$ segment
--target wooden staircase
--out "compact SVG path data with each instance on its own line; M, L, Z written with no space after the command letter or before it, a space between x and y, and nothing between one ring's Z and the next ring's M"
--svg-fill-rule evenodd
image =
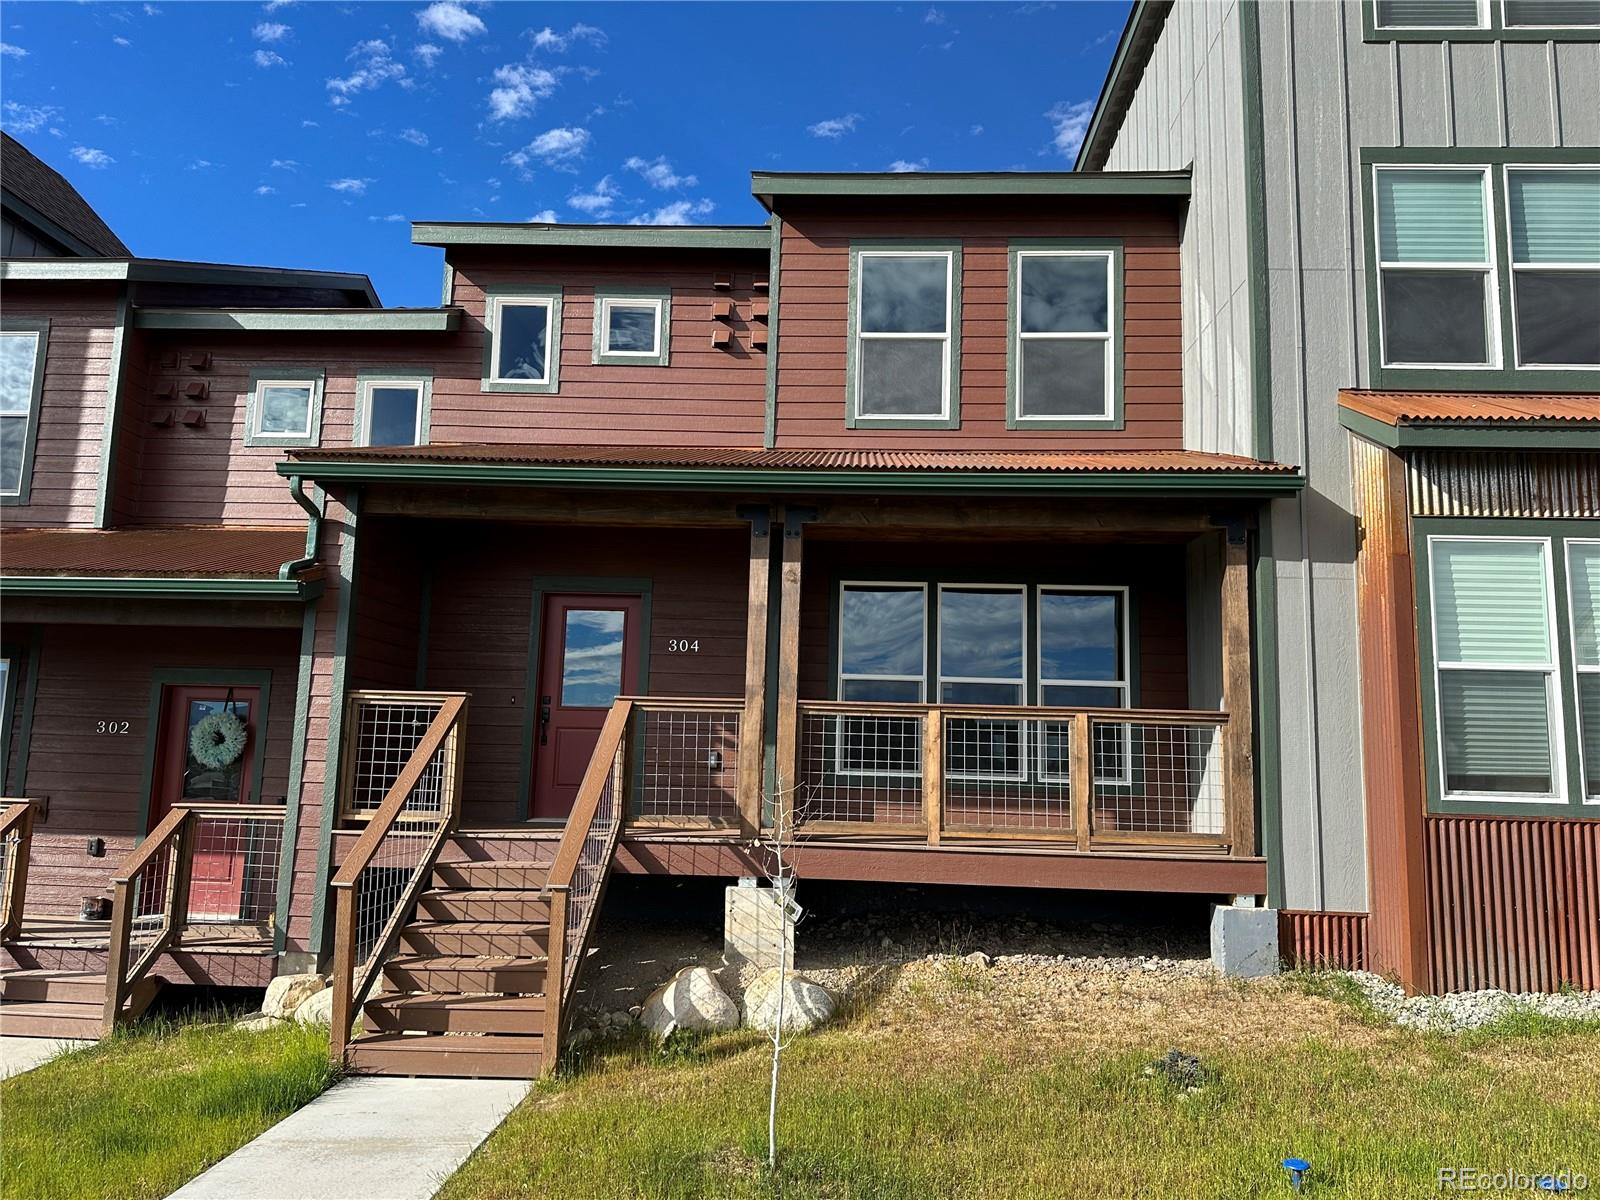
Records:
M8 969L0 973L0 1036L96 1039L102 1037L108 980L104 971L33 968ZM121 1020L134 1020L146 1010L165 982L154 976L140 980L123 1004Z
M394 953L383 964L378 992L361 1006L361 1031L346 1047L348 1069L367 1074L532 1079L544 1071L547 954L549 946L550 899L543 894L549 862L507 862L437 862L408 922L400 929Z

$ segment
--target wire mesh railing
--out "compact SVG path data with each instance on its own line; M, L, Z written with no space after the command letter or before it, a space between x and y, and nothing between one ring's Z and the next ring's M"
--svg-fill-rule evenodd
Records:
M451 693L356 691L347 696L345 775L340 816L349 821L369 820L381 805L440 711L453 698ZM435 766L416 782L412 811L440 811L445 778Z
M926 827L923 786L925 711L914 706L877 708L853 703L802 703L799 707L793 797L805 826L858 825L878 828L914 829Z
M219 810L197 811L194 816L193 845L189 853L185 930L199 932L207 930L243 936L265 936L271 933L276 917L278 871L284 824L282 809L269 811L247 810L232 812Z
M623 767L623 749L619 746L614 753L610 770L601 786L592 817L583 835L570 881L567 903L563 990L571 994L589 930L596 915L622 822L623 808L620 802Z
M1224 720L1110 720L1098 716L1094 722L1094 823L1096 835L1172 835L1208 839L1221 839L1226 829L1226 796L1224 772Z
M674 827L730 827L738 824L739 762L742 708L737 702L655 701L635 699L627 736L627 820L638 824Z
M33 825L35 813L33 803L28 799L0 799L0 862L0 939L11 939L20 932L24 910Z

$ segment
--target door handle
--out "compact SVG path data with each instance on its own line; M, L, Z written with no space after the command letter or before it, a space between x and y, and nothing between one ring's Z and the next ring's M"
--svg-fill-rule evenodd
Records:
M542 746L547 745L548 737L548 732L551 710L548 698L541 698L538 716L540 733L538 742Z

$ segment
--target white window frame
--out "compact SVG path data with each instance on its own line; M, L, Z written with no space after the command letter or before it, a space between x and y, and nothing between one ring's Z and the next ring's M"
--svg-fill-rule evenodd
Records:
M1378 273L1375 290L1378 313L1378 334L1380 349L1380 364L1383 369L1460 371L1465 370L1499 370L1503 367L1498 256L1496 252L1493 218L1494 208L1493 171L1489 164L1384 163L1373 166L1370 181L1374 262ZM1479 172L1483 197L1485 262L1469 264L1444 262L1384 261L1382 254L1382 215L1379 197L1379 180L1382 173L1440 171L1455 173ZM1428 363L1392 362L1389 357L1384 294L1384 273L1390 270L1437 271L1456 271L1484 276L1487 358L1481 363L1441 362Z
M1566 601L1570 642L1569 651L1573 669L1572 694L1574 699L1578 745L1579 773L1576 782L1580 801L1587 805L1600 805L1600 792L1590 795L1587 785L1589 764L1585 760L1581 679L1587 675L1600 676L1600 664L1587 665L1580 662L1576 632L1571 548L1575 546L1600 546L1600 538L1564 537L1563 542L1564 565L1566 576Z
M1508 30L1536 30L1541 29L1564 30L1590 30L1600 28L1600 25L1588 24L1573 25L1569 24L1555 25L1540 25L1521 23L1514 24L1509 21L1506 6L1506 0L1500 0L1499 13L1502 28Z
M27 394L23 397L21 410L0 409L0 416L11 419L21 418L24 423L22 442L23 459L18 476L18 484L15 489L0 491L0 495L9 500L19 500L28 488L34 443L35 423L39 417L40 379L38 378L43 366L40 350L46 343L48 332L42 329L0 329L0 338L25 337L35 339L29 357L31 364Z
M944 708L962 708L965 702L945 702L943 689L946 683L975 683L1017 687L1020 699L1017 707L1026 707L1028 702L1029 623L1028 618L1029 584L975 582L940 582L936 589L934 621L938 645L935 685L935 703ZM944 594L948 591L1015 593L1020 603L1021 611L1018 629L1021 645L1019 678L1012 678L947 675L944 670L945 637L943 624ZM945 778L969 781L1025 781L1029 775L1031 757L1028 719L1018 716L1018 773L971 772L944 770ZM987 715L970 719L1008 721L1008 717ZM1005 708L1009 705L976 705L982 708Z
M493 384L525 385L529 386L548 385L552 380L553 360L559 352L554 321L558 300L555 295L531 295L497 295L490 298L489 311L491 339L488 381ZM537 378L502 376L500 372L500 355L503 323L500 315L504 309L510 307L540 307L545 308L545 334L546 356L543 375Z
M361 420L356 444L363 447L370 446L370 430L373 414L372 389L398 389L413 388L417 396L415 421L412 446L425 445L425 399L427 392L428 381L422 377L410 378L362 379L360 386Z
M663 304L661 299L653 297L632 297L620 296L602 296L600 322L601 354L607 357L630 358L644 360L658 360L662 355L663 321ZM610 342L611 332L610 317L613 307L652 309L654 322L654 345L648 350L625 350L612 348Z
M1427 555L1430 633L1433 669L1433 734L1437 763L1439 796L1448 801L1497 804L1520 803L1549 805L1567 803L1567 767L1563 697L1552 539L1548 537L1507 535L1428 534ZM1439 594L1435 548L1446 542L1477 543L1536 543L1543 546L1544 592L1551 659L1545 664L1493 662L1471 660L1444 662L1439 651ZM1463 792L1449 790L1440 677L1448 670L1512 673L1544 673L1548 700L1552 793L1546 794L1503 792Z
M1074 585L1040 584L1036 590L1041 600L1046 593L1115 594L1119 597L1119 610L1120 681L1045 678L1043 658L1044 632L1043 626L1044 606L1042 602L1036 603L1035 623L1036 659L1035 666L1039 703L1044 706L1044 689L1048 686L1074 686L1104 688L1117 688L1122 698L1121 708L1131 708L1131 644L1130 587L1126 585ZM1123 772L1113 776L1095 776L1095 782L1131 786L1132 737L1130 724L1124 723L1122 727L1123 755ZM1044 773L1042 757L1039 768L1041 778L1053 782L1069 781L1069 776Z
M1017 294L1012 334L1015 346L1016 382L1015 421L1019 424L1114 420L1116 415L1117 376L1121 367L1114 352L1120 305L1116 287L1116 254L1113 250L1088 248L1036 249L1019 248L1017 252ZM1021 301L1027 260L1031 258L1097 258L1104 259L1106 277L1107 327L1105 332L1024 332ZM1101 341L1106 364L1102 410L1098 413L1029 415L1025 410L1025 366L1024 343L1031 340Z
M1598 363L1550 364L1524 363L1521 358L1520 331L1517 306L1519 301L1517 271L1600 273L1600 263L1518 263L1515 257L1510 183L1511 173L1515 171L1557 172L1574 171L1591 174L1600 180L1600 166L1574 163L1547 164L1509 163L1502 165L1501 184L1505 200L1505 240L1508 273L1510 278L1511 328L1515 369L1520 371L1553 372L1593 371L1600 368Z
M1453 30L1485 30L1490 28L1490 17L1489 0L1477 0L1477 23L1473 25L1427 25L1423 26L1387 25L1379 23L1379 8L1380 0L1370 0L1372 7L1373 28L1380 31L1419 30L1430 32L1443 32Z
M842 627L839 636L836 667L836 694L842 701L845 695L844 683L847 679L894 682L916 682L918 690L917 704L925 704L929 649L928 619L929 586L926 582L882 580L849 580L838 583L838 611L842 619L844 610L843 599L846 589L916 591L921 593L922 647L921 674L916 676L872 673L844 672L844 641ZM859 777L921 778L920 755L918 769L914 771L871 770L845 766L843 727L848 717L841 714L836 720L834 755L834 774Z
M853 399L853 418L856 423L891 422L932 422L949 420L951 411L953 328L958 318L955 293L955 253L953 249L870 248L862 247L856 250L857 272L853 330L856 341L851 392ZM866 270L864 264L869 258L943 258L945 266L946 303L944 307L945 327L943 333L867 331L862 328L862 317ZM878 339L919 340L941 341L943 345L941 365L941 403L938 413L867 413L865 406L862 341Z
M311 378L288 376L281 378L260 378L255 382L250 436L253 442L287 441L294 442L316 441L317 433L313 428L319 381ZM265 431L260 428L264 417L264 390L269 387L284 388L302 388L306 390L305 424L303 430L289 431Z

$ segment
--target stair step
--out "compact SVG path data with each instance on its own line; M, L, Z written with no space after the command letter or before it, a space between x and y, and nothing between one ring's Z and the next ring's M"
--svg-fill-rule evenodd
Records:
M542 921L524 923L504 922L434 921L421 920L405 927L400 934L401 944L418 954L440 955L544 957L548 949L548 924Z
M0 1035L11 1037L46 1037L99 1039L102 1028L102 1004L96 1003L61 1001L7 1001L0 1003Z
M347 1047L346 1060L349 1069L362 1074L459 1077L470 1078L533 1078L539 1076L543 1062L542 1038L536 1035L479 1037L448 1034L385 1033L361 1036Z
M485 995L438 993L384 994L367 1003L364 1009L364 1028L371 1032L416 1032L506 1034L543 1034L545 1002L543 995Z
M434 888L424 892L418 900L417 921L465 921L530 923L547 921L549 911L548 901L532 891L515 889L445 889Z
M544 958L500 956L474 957L469 956L399 955L386 962L382 972L392 988L400 992L515 993L539 992L543 989L546 965Z
M548 873L548 865L529 862L442 862L435 865L430 883L434 888L466 889L538 890L544 886Z
M100 1004L104 1002L106 987L105 974L36 969L19 971L9 971L0 976L0 997L7 1001L62 1001Z

